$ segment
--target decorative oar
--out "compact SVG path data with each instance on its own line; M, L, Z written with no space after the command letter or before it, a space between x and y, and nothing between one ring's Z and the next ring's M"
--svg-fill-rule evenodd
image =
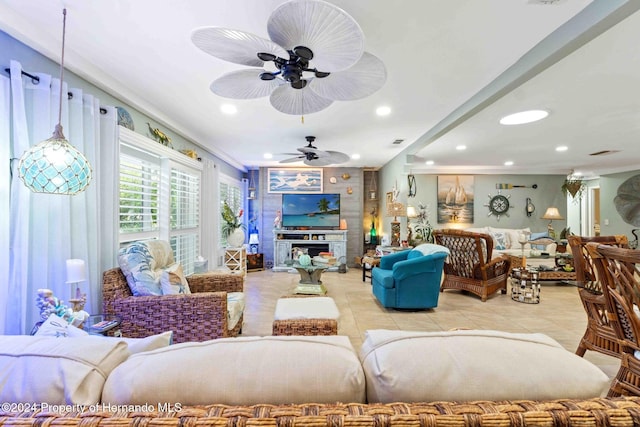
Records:
M536 184L534 184L530 186L524 185L517 185L506 183L497 183L496 185L496 189L504 189L523 188L531 188L535 189L539 186Z

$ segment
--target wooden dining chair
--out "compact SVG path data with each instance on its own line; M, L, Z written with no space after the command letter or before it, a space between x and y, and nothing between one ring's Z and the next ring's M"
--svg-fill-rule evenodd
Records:
M588 349L618 358L621 356L617 337L610 324L607 315L606 300L601 279L597 273L594 263L587 249L587 244L591 242L619 247L628 247L628 238L623 235L601 236L589 237L570 235L568 239L573 258L577 281L582 283L589 282L588 289L580 288L578 292L587 316L587 326L575 353L582 357Z
M620 368L610 387L607 397L616 397L624 395L640 396L640 317L637 310L640 305L640 285L638 281L640 277L640 251L632 249L589 243L587 248L601 277L605 291L607 307L607 315L611 326L619 342L621 358Z

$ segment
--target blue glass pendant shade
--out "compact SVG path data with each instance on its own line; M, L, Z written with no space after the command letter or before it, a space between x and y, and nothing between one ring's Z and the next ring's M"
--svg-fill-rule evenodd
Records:
M62 133L61 125L57 125L52 137L40 143L26 151L21 158L18 167L19 176L27 187L33 192L54 194L73 195L84 191L91 181L92 177L92 169L86 157L67 141Z

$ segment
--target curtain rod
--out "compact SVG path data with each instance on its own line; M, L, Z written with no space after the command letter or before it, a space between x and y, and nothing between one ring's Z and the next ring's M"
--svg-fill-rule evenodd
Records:
M32 81L34 84L38 84L40 80L39 77L32 74L28 73L24 71L21 71L22 75L24 75L32 79ZM11 71L10 68L5 68L5 72L10 75L11 75Z
M40 80L38 76L28 73L22 70L21 69L21 74L30 78L31 78L33 84L39 84ZM106 108L100 107L100 113L102 114L106 114L107 112ZM11 75L11 71L10 68L5 68L4 70L7 74ZM72 99L74 97L73 96L72 92L68 92L68 99Z

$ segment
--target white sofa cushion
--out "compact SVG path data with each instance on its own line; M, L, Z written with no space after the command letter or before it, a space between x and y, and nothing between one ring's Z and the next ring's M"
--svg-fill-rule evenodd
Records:
M419 332L380 330L369 330L366 335L360 355L366 377L368 402L391 402L450 401L588 398L602 396L609 387L609 378L597 367L590 362L566 350L554 340L544 334L516 334L496 331L474 330L439 332Z
M147 402L179 402L185 405L204 405L213 403L233 405L322 403L349 402L365 402L365 385L362 367L347 336L269 336L265 337L244 337L219 339L203 342L182 343L161 349L134 355L112 372L105 384L102 400L114 404L143 404Z
M130 355L126 343L120 340L107 340L102 337L88 336L61 339L53 337L21 336L0 336L0 402L35 402L53 404L78 404L89 405L99 402L105 380L114 368L125 360Z

